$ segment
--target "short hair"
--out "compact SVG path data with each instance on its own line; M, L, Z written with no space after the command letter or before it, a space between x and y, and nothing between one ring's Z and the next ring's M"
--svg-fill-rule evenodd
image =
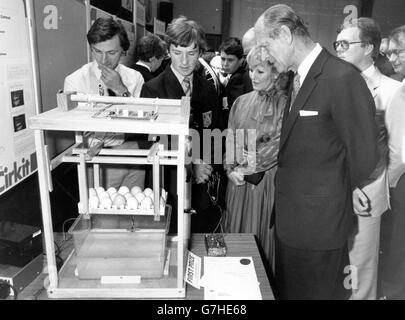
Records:
M272 65L271 56L268 46L262 45L257 45L252 48L247 56L247 63L251 66L261 64L267 64Z
M160 59L166 55L166 46L165 42L161 40L158 36L152 34L148 34L150 35L143 36L139 41L136 47L136 56L139 60L144 61L148 61L153 57Z
M306 25L302 18L296 14L292 8L286 5L282 4L278 4L273 6L269 8L261 15L259 19L263 19L264 26L268 29L268 33L270 38L276 38L280 33L281 26L284 25L288 27L293 35L306 38L310 38L310 34Z
M403 46L405 46L405 25L401 25L403 26L398 27L391 31L389 38L390 41L393 41Z
M199 49L201 53L207 49L206 37L204 32L201 26L197 22L190 20L184 16L180 16L175 19L168 25L165 36L165 40L168 47L173 44L175 46L188 47L194 43Z
M240 39L235 37L231 37L225 41L220 45L219 51L221 52L225 52L225 54L230 55L234 55L239 59L243 58L244 53L242 45Z
M115 36L118 35L120 42L120 47L125 51L129 50L130 44L126 30L120 22L116 21L111 17L109 18L98 18L93 24L87 34L87 39L89 44L91 45L106 41L111 39Z
M241 41L244 52L244 54L246 54L247 55L251 49L255 46L256 42L254 27L253 27L246 31Z
M359 36L360 40L373 45L372 57L374 61L377 58L380 51L381 41L381 31L380 27L375 20L365 17L360 17L362 18L352 19L353 20L343 22L339 30L340 33L343 29L352 28L358 28L360 32L359 31ZM361 44L363 46L365 45Z

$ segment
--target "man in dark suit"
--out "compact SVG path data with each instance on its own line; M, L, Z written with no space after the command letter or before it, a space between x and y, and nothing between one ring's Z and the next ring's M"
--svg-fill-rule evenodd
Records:
M166 46L164 42L157 36L151 34L141 38L138 43L136 47L136 54L138 61L134 64L132 68L141 73L144 79L145 83L152 79L154 76L154 72L159 69L166 54Z
M184 96L190 96L191 101L190 128L195 129L200 137L200 155L203 156L203 129L221 128L217 117L219 100L213 85L195 71L198 59L206 46L204 30L195 22L180 16L169 24L166 33L166 37L171 63L161 74L144 85L141 92L141 97L169 99L180 99ZM218 211L213 210L208 194L207 183L213 170L214 165L200 161L200 159L193 159L192 173L193 179L191 207L198 212L192 217L191 224L192 232L213 232L219 221ZM173 200L173 207L176 208L176 171L169 168L165 181L169 184L166 187Z
M378 133L374 116L376 106L364 80L353 66L333 56L318 44L313 42L303 21L291 8L285 5L276 5L265 11L255 24L256 39L262 44L267 44L274 59L274 63L279 72L294 70L295 75L284 115L280 141L279 166L275 183L275 220L276 242L275 275L278 297L282 299L347 299L351 294L350 267L347 244L348 234L352 225L352 191L357 187L361 188L361 182L366 180L376 166L378 159L377 139Z

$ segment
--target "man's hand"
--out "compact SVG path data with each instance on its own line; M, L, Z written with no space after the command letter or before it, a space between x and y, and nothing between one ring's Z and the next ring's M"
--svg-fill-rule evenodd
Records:
M232 183L238 186L244 185L246 182L244 180L244 175L242 173L235 171L230 171L232 172L228 173L228 177Z
M353 192L353 206L355 214L362 216L368 216L371 214L369 213L370 207L370 202L368 198L364 192L358 188L356 188Z
M99 64L98 66L101 72L101 79L108 89L111 89L118 96L122 96L123 93L127 91L126 87L123 83L120 74L116 71L106 66Z
M194 177L195 181L197 184L204 183L208 181L213 169L211 165L205 164L207 163L200 162L194 163L193 167L194 173Z

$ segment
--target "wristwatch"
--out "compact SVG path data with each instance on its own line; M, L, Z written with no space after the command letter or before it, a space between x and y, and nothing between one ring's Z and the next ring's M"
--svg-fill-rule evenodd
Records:
M130 97L131 95L129 91L125 91L122 95L124 97Z

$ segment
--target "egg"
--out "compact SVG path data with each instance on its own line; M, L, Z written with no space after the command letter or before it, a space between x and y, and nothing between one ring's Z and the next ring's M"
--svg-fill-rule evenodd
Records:
M96 191L98 196L100 197L100 194L106 191L104 189L103 187L99 187L95 188Z
M95 189L93 188L89 188L89 197L93 196L97 196L97 193Z
M134 198L134 195L133 197L132 193L129 192L124 195L124 196L127 201L128 201L129 198Z
M138 193L141 193L142 191L142 189L138 186L134 186L131 190L131 192L134 196Z
M89 197L89 206L92 208L98 208L99 204L100 204L100 200L97 195L94 195Z
M124 195L129 192L129 188L125 186L121 186L118 191L119 194Z
M138 201L138 202L142 203L141 202L144 200L145 196L141 191L141 193L137 193L135 196L135 197Z
M138 208L139 203L138 200L134 197L130 197L132 198L127 199L127 205L128 209L133 210L139 209Z
M101 199L101 207L104 209L111 209L112 203L111 199L109 198L105 198Z
M153 193L153 190L149 188L146 188L143 192L146 197L151 197Z
M123 208L125 206L126 202L126 200L124 196L120 194L117 194L113 201L112 205L117 207L118 208Z
M153 201L152 198L148 197L146 197L142 200L141 204L141 208L144 210L148 210L152 208Z
M99 193L99 198L102 199L106 198L110 199L110 195L105 191L103 192L100 194Z
M110 187L107 191L107 192L110 196L116 193L117 193L117 191L114 187Z
M115 198L115 197L120 193L116 192L114 194L110 195L110 198L113 202Z

